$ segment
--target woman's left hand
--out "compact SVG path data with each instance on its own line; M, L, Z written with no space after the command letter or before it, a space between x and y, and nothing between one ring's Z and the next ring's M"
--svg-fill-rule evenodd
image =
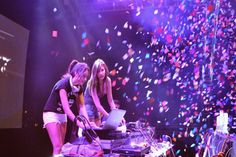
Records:
M96 122L90 122L90 126L93 128L98 128L98 126L94 123Z

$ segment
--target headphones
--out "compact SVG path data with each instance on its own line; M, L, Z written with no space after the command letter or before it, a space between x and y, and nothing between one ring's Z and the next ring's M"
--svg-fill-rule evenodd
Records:
M72 93L76 93L80 91L81 87L79 86L74 86L72 83L72 77L70 77L70 84L72 91Z
M72 87L71 85L72 92L75 93L79 92L80 90L80 86L78 86L78 87L73 85Z

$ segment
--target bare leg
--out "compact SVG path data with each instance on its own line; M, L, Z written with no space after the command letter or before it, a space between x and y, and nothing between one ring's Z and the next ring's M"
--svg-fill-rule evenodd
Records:
M67 127L67 123L62 123L61 126L62 140L62 141L64 145L65 138Z
M63 139L65 136L63 132L61 131L63 130L61 125L63 124L55 123L50 123L46 125L46 128L50 138L53 148L53 154L59 154L61 153L61 149L63 145L64 142Z

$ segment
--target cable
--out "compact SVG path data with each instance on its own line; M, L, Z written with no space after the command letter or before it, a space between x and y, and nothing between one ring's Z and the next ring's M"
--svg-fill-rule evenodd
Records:
M92 143L94 141L98 144L102 151L103 149L99 140L98 136L94 130L93 130L91 125L90 124L90 123L86 117L82 115L79 116L82 121L83 124L85 128L85 133L86 139L87 137L89 141L87 142L91 141L89 142ZM89 128L89 129L87 128L86 123L88 124Z
M228 149L225 155L225 157L228 157L230 152L233 150L233 147L232 147Z
M94 139L95 141L98 136L94 130L93 130L91 125L90 124L88 120L85 116L81 115L82 119L83 119L84 123L87 123L89 127L89 129L86 128L87 132L88 130L90 134L93 139Z
M225 139L221 139L218 143L217 145L216 143L216 147L215 152L217 155L217 152L221 152L222 146L223 148L224 140Z
M172 145L173 147L172 138L168 135L164 135L170 139L171 149L170 147L172 155L175 157L175 153L174 153L173 149Z
M152 149L153 147L156 151L160 151L159 146L158 148L158 143L153 139L153 135L155 134L151 135L149 133L148 134L146 130L144 131L140 125L138 129L137 127L138 130L142 135L148 142L150 145L151 147L152 145Z
M226 145L227 141L228 143L229 138L228 136L226 139L225 139L220 152L218 153L218 157L225 157L225 152L224 154Z
M92 143L93 140L95 140L95 137L92 137L96 135L97 134L90 135L92 134L88 131L89 129L87 127L86 123L90 126L89 122L87 121L85 120L87 120L84 116L80 115L75 117L77 118L76 119L80 121L80 123L81 121L84 127L83 132L84 133L86 138L89 143Z

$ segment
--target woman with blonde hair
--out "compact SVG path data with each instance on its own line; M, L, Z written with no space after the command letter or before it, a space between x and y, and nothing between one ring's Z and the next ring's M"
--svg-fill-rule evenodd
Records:
M93 64L90 78L88 81L84 96L85 98L85 104L89 119L91 122L95 122L96 125L99 126L101 125L101 118L104 117L106 118L109 114L109 111L116 108L114 102L112 92L111 80L109 76L109 71L107 66L103 60L101 59L97 59Z

